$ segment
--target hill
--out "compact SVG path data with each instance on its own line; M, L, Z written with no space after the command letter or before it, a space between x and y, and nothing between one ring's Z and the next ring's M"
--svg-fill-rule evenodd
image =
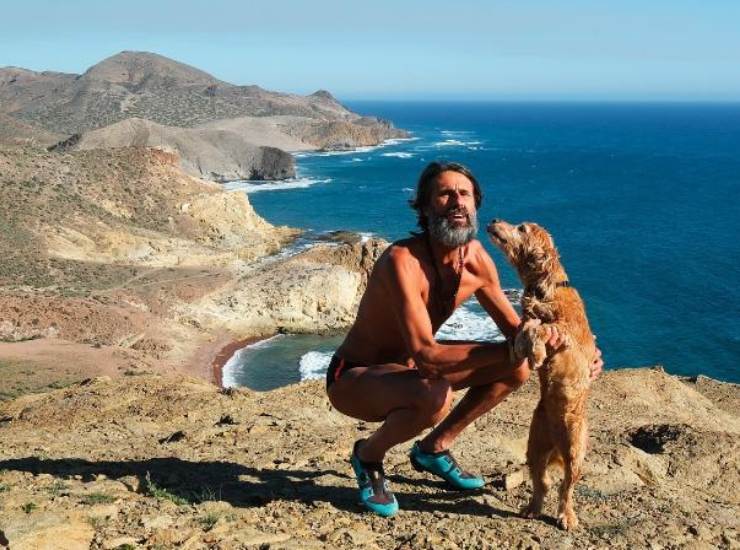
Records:
M247 116L260 117L265 116L290 115L323 121L338 121L366 126L377 125L388 139L406 134L370 117L362 117L346 109L327 92L322 90L307 96L268 91L254 85L238 86L219 80L200 70L153 53L125 51L103 60L80 75L49 72L38 72L12 67L0 68L0 111L17 119L34 124L53 132L67 134L81 133L130 118L143 118L166 126L189 127L216 120Z
M191 175L218 182L245 179L261 180L266 179L283 179L295 176L295 167L292 155L276 147L252 144L256 141L267 142L270 136L262 136L251 142L244 138L244 133L217 128L182 128L166 126L138 118L130 118L99 129L75 135L52 148L60 150L84 150L129 147L154 147L177 154L180 166Z

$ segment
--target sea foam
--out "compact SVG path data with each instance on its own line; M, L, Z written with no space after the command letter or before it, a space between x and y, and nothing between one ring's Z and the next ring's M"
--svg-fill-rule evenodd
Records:
M301 380L320 379L324 377L330 363L333 352L310 351L303 355L299 361L299 368Z
M272 181L238 180L225 183L224 186L227 190L234 191L242 191L249 194L258 192L305 188L320 183L328 183L332 181L331 178L320 179L305 177Z

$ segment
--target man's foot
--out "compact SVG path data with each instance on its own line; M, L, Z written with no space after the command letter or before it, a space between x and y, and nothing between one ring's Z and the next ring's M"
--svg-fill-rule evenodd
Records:
M393 516L399 509L396 498L390 490L384 475L382 463L371 463L360 460L358 454L358 447L363 440L358 440L354 445L352 454L350 458L350 462L355 473L360 491L360 497L361 503L376 514L386 517Z
M410 453L410 457L412 465L417 471L424 472L428 472L441 477L453 488L461 490L471 490L478 489L484 486L485 482L483 478L463 471L453 456L448 450L435 453L427 453L422 451L417 440L413 446Z

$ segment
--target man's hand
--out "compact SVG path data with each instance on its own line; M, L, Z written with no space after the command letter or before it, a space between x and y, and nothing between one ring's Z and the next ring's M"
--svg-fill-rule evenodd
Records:
M548 355L550 355L558 350L565 344L564 340L557 330L557 326L552 324L544 324L544 326L546 333L545 337L547 350Z

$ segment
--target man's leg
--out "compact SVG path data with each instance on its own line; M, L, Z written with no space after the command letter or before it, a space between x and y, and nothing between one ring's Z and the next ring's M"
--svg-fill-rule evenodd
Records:
M368 462L381 462L389 449L420 434L423 430L436 424L447 414L452 398L451 383L443 379L434 380L422 378L417 370L397 363L366 368L354 368L348 371L332 385L329 391L330 400L337 410L349 416L363 420L383 423L364 443L358 450L359 459Z
M486 368L453 373L445 377L454 390L469 388L466 394L454 408L420 443L421 449L426 452L437 452L447 450L463 430L475 420L493 408L502 401L512 392L528 380L530 370L526 361L521 361L515 364L510 361L507 344L502 342L499 355L495 363Z

